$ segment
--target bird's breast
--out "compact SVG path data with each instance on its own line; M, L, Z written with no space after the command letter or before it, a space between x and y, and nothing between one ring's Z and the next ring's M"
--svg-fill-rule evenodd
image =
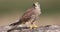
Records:
M39 9L35 9L35 13L36 15L40 15L41 14L41 10Z

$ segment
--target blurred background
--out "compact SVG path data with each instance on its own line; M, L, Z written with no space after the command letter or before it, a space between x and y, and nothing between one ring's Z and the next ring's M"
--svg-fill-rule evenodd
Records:
M0 0L0 26L4 25L8 25L8 24L18 21L19 19L25 11L29 8L31 8L32 4L33 4L32 0ZM40 20L38 24L41 25L60 25L60 0L39 0L40 6L41 4L41 8L42 14L40 15L40 19L38 20Z

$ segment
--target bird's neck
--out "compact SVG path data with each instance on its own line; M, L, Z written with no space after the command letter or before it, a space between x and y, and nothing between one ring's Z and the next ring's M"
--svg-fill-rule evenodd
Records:
M37 9L40 9L40 7L38 6L34 7Z

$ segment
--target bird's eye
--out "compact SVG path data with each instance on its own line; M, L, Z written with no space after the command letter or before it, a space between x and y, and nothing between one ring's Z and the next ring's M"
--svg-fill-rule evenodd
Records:
M33 5L34 6L35 6L34 2Z

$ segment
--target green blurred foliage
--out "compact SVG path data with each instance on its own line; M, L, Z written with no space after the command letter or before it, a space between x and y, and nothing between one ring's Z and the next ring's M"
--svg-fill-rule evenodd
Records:
M0 15L10 14L14 12L15 9L15 12L17 8L17 12L19 10L20 12L20 10L24 11L31 7L33 3L32 0L0 0ZM40 6L41 4L42 15L48 15L59 14L60 12L60 0L39 0Z

